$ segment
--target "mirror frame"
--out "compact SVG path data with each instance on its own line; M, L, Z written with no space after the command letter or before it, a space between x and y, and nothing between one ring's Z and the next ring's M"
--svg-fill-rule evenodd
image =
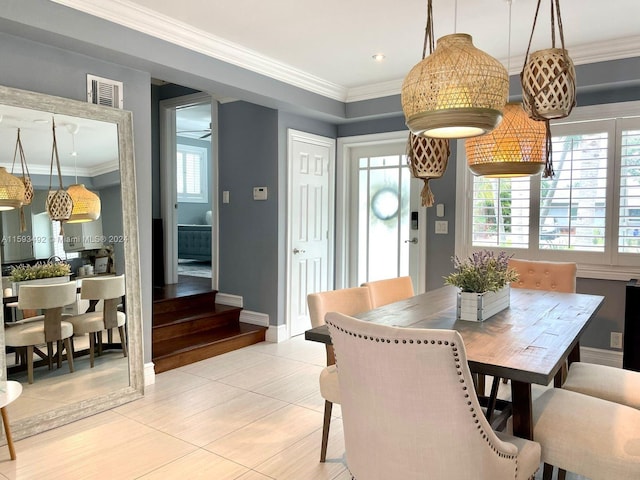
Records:
M65 98L7 87L0 85L0 105L7 105L57 114L80 117L113 123L117 126L122 208L125 261L125 289L127 325L129 371L129 386L118 389L108 394L88 399L13 422L11 427L14 439L21 439L113 408L141 397L144 393L144 375L140 273L136 186L132 113L128 111ZM7 380L6 363L2 361L2 380ZM0 343L4 349L4 327L0 331ZM4 323L3 309L0 309L0 317Z

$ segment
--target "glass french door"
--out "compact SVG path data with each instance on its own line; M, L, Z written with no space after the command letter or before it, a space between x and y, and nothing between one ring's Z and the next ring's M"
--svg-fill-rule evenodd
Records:
M353 148L351 157L352 167L352 203L355 214L352 214L351 269L352 284L359 285L366 281L373 281L388 278L410 275L417 292L421 287L420 258L425 251L421 231L424 227L420 210L420 194L421 182L413 178L407 164L406 151L406 141Z

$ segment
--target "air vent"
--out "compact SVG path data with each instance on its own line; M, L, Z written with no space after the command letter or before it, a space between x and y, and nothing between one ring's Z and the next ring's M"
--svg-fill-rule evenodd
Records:
M95 76L88 74L87 77L87 101L95 104L113 107L123 109L123 83L121 82Z

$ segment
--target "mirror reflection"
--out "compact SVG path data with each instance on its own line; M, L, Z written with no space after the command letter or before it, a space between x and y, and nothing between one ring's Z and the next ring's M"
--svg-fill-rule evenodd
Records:
M108 398L107 405L119 403L115 396L143 390L130 368L131 357L126 348L132 337L138 343L136 323L134 336L126 334L131 320L139 321L138 315L129 315L130 286L126 271L133 252L125 234L123 206L123 194L121 178L122 145L131 144L131 138L122 139L122 123L102 119L97 106L68 101L70 114L65 109L65 100L41 95L58 104L56 110L40 110L0 104L0 166L19 178L24 178L20 155L22 149L33 188L33 197L30 203L19 208L3 209L3 195L7 195L0 186L0 224L4 326L4 364L7 379L19 381L23 386L22 396L11 405L11 421L19 435L22 420L28 433L39 431L38 418L60 416L58 424L79 417L73 406L90 402L97 410L104 409L99 399ZM73 194L75 204L88 208L89 213L80 213L75 207L70 222L52 221L56 207L51 193L60 189L60 178L64 191ZM52 153L54 124L60 172ZM138 301L134 296L132 313L137 313ZM141 367L136 364L133 373L137 376ZM84 193L91 197L89 201L83 199ZM134 352L135 361L139 361L136 348ZM119 118L111 113L105 117Z

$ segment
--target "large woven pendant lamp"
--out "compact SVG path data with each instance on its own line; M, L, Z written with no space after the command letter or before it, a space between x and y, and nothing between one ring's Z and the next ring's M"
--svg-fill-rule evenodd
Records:
M435 51L413 67L403 81L401 99L407 126L416 135L440 138L467 138L483 134L494 129L501 122L503 108L508 98L508 75L504 66L498 61L474 46L470 35L458 33L441 37L437 42ZM427 29L432 17L432 0L428 0L428 12Z
M77 163L75 164L76 176L76 183L69 186L67 192L71 198L73 203L73 209L67 223L79 223L88 222L96 220L100 217L101 209L101 202L99 196L90 191L82 184L78 183L77 178ZM75 149L75 134L79 131L79 126L75 124L67 124L67 128L72 136L73 149L72 156L77 160L77 153Z
M90 191L82 184L73 184L68 187L67 192L72 199L73 205L72 213L66 223L79 223L97 220L100 216L101 208L101 202L99 197L94 193Z
M485 135L465 140L465 149L469 168L474 175L490 177L512 177L536 175L544 170L546 161L545 150L545 127L544 123L532 120L526 113L519 103L509 103L505 106L503 119L499 126L491 132Z
M25 191L25 187L23 183L20 179L6 171L6 167L0 167L0 211L12 210L21 206L23 202Z
M25 191L23 201L20 207L20 231L22 232L26 231L26 223L24 211L24 207L31 204L34 194L33 184L29 174L23 147L21 141L20 128L17 129L17 137L11 173L13 174L13 172L18 155L19 154L22 174L20 178L24 185Z
M51 220L60 222L60 235L64 235L63 228L63 224L70 218L73 208L73 201L70 195L63 188L60 164L57 145L55 119L52 119L53 142L52 149L49 192L45 204L45 208ZM52 188L53 169L54 159L56 164L59 184L59 188L54 191Z

